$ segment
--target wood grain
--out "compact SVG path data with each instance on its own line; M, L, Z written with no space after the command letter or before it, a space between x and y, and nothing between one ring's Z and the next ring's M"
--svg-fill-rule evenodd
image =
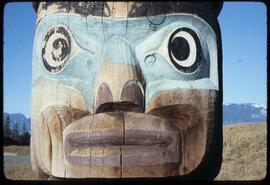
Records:
M181 164L181 159L179 156L181 152L181 145L180 134L175 127L166 120L155 116L128 112L124 114L125 131L124 140L125 144L122 148L122 177L158 177L176 175L177 173L179 164Z
M217 99L217 91L213 90L198 90L182 89L177 91L169 92L163 92L157 95L154 99L150 101L146 108L147 114L155 115L163 118L168 120L176 126L177 126L181 133L182 149L182 163L180 166L178 174L183 175L187 174L195 170L202 161L209 147L214 147L210 145L212 139L213 126L211 125L215 123L216 118L214 114L216 108L215 103Z
M116 112L114 113L101 113L94 116L86 116L70 125L64 130L63 135L64 140L65 162L67 170L67 176L72 178L89 177L95 177L99 178L103 177L107 178L114 177L121 177L121 164L120 159L121 155L120 146L123 142L123 117L122 113ZM109 142L113 145L114 143L119 146L103 146L103 142ZM71 143L74 142L79 142L77 143ZM99 143L99 146L96 145Z
M57 176L64 176L63 156L61 152L62 150L62 130L70 123L88 113L88 108L86 103L84 99L78 91L72 90L66 86L60 85L56 82L50 82L41 78L33 85L32 92L32 104L31 108L32 130L33 144L31 144L31 155L33 156L35 169L41 169L49 175L54 174Z
M143 94L141 88L135 83L138 82L139 84L139 78L137 70L135 66L131 65L114 63L114 61L108 60L101 67L97 75L97 78L95 88L96 99L95 100L95 113L101 112L104 108L99 109L102 105L107 104L105 108L107 111L108 107L110 108L115 108L114 105L119 105L123 103L129 103L130 106L135 107L136 110L141 111L143 110ZM128 106L125 106L127 110ZM103 91L107 92L101 93Z
M209 36L201 46L208 45L203 51L210 52L210 62L206 61L210 66L206 76L218 81L217 63L215 57L221 52L217 50L215 37L218 29L217 17L221 7L211 3L197 4L183 2L174 3L110 2L41 2L37 7L37 30L43 30L36 34L38 41L52 19L43 19L49 15L63 13L62 23L71 24L63 20L66 13L68 21L71 15L79 15L83 19L72 18L71 23L76 25L72 31L76 31L76 27L83 26L87 29L92 16L100 16L101 23L104 39L99 52L93 52L94 57L90 57L89 62L102 62L93 68L87 64L95 76L91 76L89 83L91 82L90 97L84 97L80 91L71 86L62 85L61 77L67 75L69 79L64 80L74 80L73 75L78 73L78 68L66 68L71 71L56 77L43 73L36 59L40 56L34 56L34 78L32 88L32 100L31 111L32 127L31 148L32 164L35 171L41 176L49 175L64 178L119 178L142 177L160 177L186 175L196 170L204 160L213 145L214 135L214 128L217 118L216 112L219 92L215 90L201 89L173 89L159 92L155 90L151 100L145 98L144 93L152 94L142 87L142 83L147 87L161 79L179 80L201 79L205 77L196 72L193 78L191 73L186 76L175 71L175 75L167 74L169 71L156 75L161 69L154 67L160 64L159 56L155 58L155 64L143 66L144 54L133 50L139 48L137 44L145 39L146 43L154 41L152 36L147 39L147 34L161 25L153 22L156 16L177 14L185 24L192 24L193 28L198 28L194 14L208 23L213 32L200 34ZM149 30L141 31L142 35L137 36L131 41L128 34L110 32L110 26L115 23L109 19L120 18L120 24L129 17L143 17L147 23L141 28L149 26ZM90 42L77 39L78 44L73 52L77 52L81 43L84 47L80 49L88 52ZM146 45L142 52L150 52L164 51L168 49L166 43L158 51ZM132 30L137 23L126 21L126 30ZM189 16L193 19L192 23L185 19ZM174 22L169 15L169 24ZM191 83L190 88L199 88ZM106 16L106 25L102 20ZM197 55L202 56L198 48ZM164 38L158 38L157 42L161 41ZM39 79L35 77L45 75ZM38 25L41 20L43 25ZM213 42L207 41L212 38ZM197 60L203 62L202 58ZM145 76L141 75L142 70ZM99 25L94 23L94 27ZM86 80L88 85L88 75ZM110 40L106 40L109 36ZM166 65L162 63L162 67Z
M111 177L157 177L177 175L184 175L189 173L196 169L201 162L207 150L209 137L211 138L211 124L214 123L215 117L214 113L215 108L214 104L216 97L216 91L204 90L197 91L189 90L181 90L173 92L164 92L160 94L148 104L146 108L148 114L131 112L113 112L101 113L94 115L87 115L87 112L62 106L52 106L42 111L39 124L37 140L44 141L42 147L36 143L39 152L37 153L40 167L47 173L57 177L70 177L75 178L98 177L108 178Z

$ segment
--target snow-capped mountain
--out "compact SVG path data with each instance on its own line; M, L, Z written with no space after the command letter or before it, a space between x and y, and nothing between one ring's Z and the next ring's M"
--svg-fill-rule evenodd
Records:
M233 103L229 104L224 104L223 107L223 124L233 124L243 122L251 122L266 121L267 114L267 110L266 106L252 103L248 103L240 104ZM3 116L6 120L8 115L10 118L10 127L13 131L13 128L16 122L18 123L19 131L22 132L23 124L25 125L25 129L30 133L31 127L31 122L30 118L26 118L23 114L17 113L10 114L8 113L4 113Z
M252 103L245 103L239 104L234 103L230 104L224 104L223 107L223 124L230 124L244 122L249 122L266 121L267 114L267 110L266 106Z
M7 120L7 116L8 118L9 116L10 122L9 126L12 131L13 129L15 124L16 124L17 122L18 126L19 133L22 133L23 131L23 125L25 126L25 130L29 132L30 134L31 126L31 122L30 118L26 118L26 116L20 113L11 113L13 114L8 113L4 113L3 115L3 119Z

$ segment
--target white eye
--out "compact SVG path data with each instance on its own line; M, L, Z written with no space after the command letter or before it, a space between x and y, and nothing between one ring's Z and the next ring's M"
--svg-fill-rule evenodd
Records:
M195 71L198 67L200 62L201 51L201 47L200 42L198 37L194 31L188 28L180 28L171 34L168 45L168 50L170 59L173 64L177 69L181 71L190 73Z
M46 69L50 72L57 72L64 68L64 67L67 63L71 50L71 40L68 32L64 26L59 26L53 28L49 30L45 36L43 41L42 52L42 57L43 63Z

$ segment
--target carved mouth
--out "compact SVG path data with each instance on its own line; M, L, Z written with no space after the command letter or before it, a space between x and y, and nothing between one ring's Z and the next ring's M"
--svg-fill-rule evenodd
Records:
M178 129L164 119L152 115L148 115L141 113L130 113L112 112L110 113L100 113L95 115L87 116L69 125L64 131L64 143L65 157L69 164L75 165L102 166L113 166L121 168L128 168L133 166L138 167L144 167L174 164L176 167L180 160L180 134ZM177 166L173 171L177 172Z

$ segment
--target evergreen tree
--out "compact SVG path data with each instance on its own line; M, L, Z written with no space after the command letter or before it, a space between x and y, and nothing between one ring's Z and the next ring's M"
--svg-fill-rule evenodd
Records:
M26 131L25 133L21 135L21 142L20 140L21 144L26 145L30 145L30 134Z
M22 133L25 134L27 132L26 129L25 123L23 123L22 126Z
M4 119L3 127L4 137L9 138L11 137L10 122L10 118L8 115L6 119Z
M26 129L26 127L24 123L22 126L22 134L20 136L20 143L24 145L29 145L30 143L30 135Z
M17 141L19 140L19 129L18 122L15 122L14 126L13 127L13 139Z

